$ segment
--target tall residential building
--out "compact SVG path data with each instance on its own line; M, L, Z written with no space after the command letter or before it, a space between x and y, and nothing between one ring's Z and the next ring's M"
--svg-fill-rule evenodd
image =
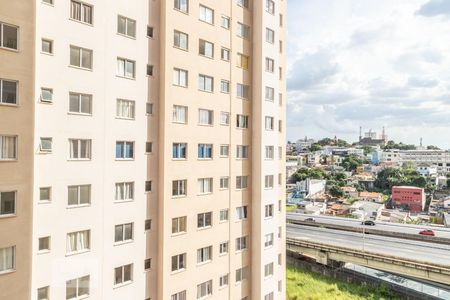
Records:
M171 299L285 299L284 153L285 137L285 0L202 0L138 1L72 0L0 1L0 299Z

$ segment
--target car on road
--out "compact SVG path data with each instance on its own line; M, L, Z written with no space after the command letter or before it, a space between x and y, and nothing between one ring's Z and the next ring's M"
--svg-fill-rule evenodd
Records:
M310 217L308 218L306 218L305 221L308 222L315 222L315 219Z
M419 232L419 234L424 235L431 236L435 236L435 234L433 230L432 230L426 229L428 230L423 230Z
M366 220L361 223L362 225L371 226L375 226L375 222L371 220Z

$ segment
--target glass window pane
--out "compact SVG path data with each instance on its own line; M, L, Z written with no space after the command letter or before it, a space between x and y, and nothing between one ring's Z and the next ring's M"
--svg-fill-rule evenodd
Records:
M18 49L18 43L17 45L18 37L18 28L4 24L3 25L3 30L2 35L3 43L3 47L5 47L13 49Z
M115 228L115 242L118 242L123 241L123 225L116 225Z
M128 20L127 25L127 35L134 37L136 36L136 22L133 20Z
M70 280L66 282L66 299L70 299L78 297L77 296L77 291L76 287L77 283L75 282L77 281L75 278L74 280Z
M70 50L70 65L75 66L80 66L80 49L75 47L71 47Z
M15 104L17 103L17 82L13 81L8 81L5 80L1 81L2 86L1 89L2 93L1 95L0 102L4 103Z
M127 265L125 266L124 267L124 282L129 281L131 281L132 277L132 265Z
M76 186L72 186L68 188L68 205L77 205L78 203L78 187Z
M126 19L124 17L120 16L118 16L118 32L122 34L126 34Z
M132 235L133 229L133 227L131 223L130 224L126 224L124 225L125 237L124 239L127 240L131 240L133 237L133 233Z
M72 112L80 112L80 106L79 95L75 94L70 94L69 101L69 111Z
M80 112L88 114L91 114L91 96L87 95L81 95L80 103L81 101L80 108Z
M85 68L91 69L92 67L92 51L83 49L82 52L82 67Z
M89 294L89 286L90 278L89 276L85 276L80 278L79 277L78 286L78 296L87 295Z
M122 283L122 267L117 267L119 268L115 268L115 284L119 284Z
M90 203L90 186L86 186L88 185L84 186L80 186L80 204L86 204Z

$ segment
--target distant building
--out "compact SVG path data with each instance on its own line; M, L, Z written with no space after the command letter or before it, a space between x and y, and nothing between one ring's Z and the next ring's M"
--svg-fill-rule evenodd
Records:
M362 137L361 132L362 129L360 127L360 133L359 142L358 144L362 146L376 146L385 145L387 142L387 137L385 134L384 128L383 127L383 132L380 138L377 138L377 133L371 130L370 131L365 133L364 137Z
M317 141L313 139L308 139L306 136L304 139L300 139L296 141L295 145L295 149L297 152L302 151L310 147L315 143L317 142Z
M387 209L382 209L380 213L377 218L377 220L386 222L397 223L406 223L406 222L409 218L409 213L407 212L402 212L397 210Z
M341 204L335 203L336 204L332 204L331 207L326 210L326 212L328 215L337 216L344 216L348 214L349 212L349 206Z
M383 207L383 205L381 204L368 201L355 201L350 207L349 211L352 215L361 220L370 219L376 219L379 214L380 214Z
M356 197L358 196L358 192L356 188L354 187L349 186L345 186L340 189L344 192L344 194L345 196L350 197Z
M425 207L426 198L424 189L423 188L408 186L392 186L392 203L395 208L401 208L409 211L414 213L418 213L423 211Z
M445 213L443 216L444 224L445 227L450 227L450 215L449 213Z
M383 199L383 197L381 193L373 192L365 192L365 191L359 193L359 198L364 201L376 202L377 203L382 203Z
M436 176L437 174L437 168L438 167L427 164L419 164L416 169L419 174L424 177L429 177Z

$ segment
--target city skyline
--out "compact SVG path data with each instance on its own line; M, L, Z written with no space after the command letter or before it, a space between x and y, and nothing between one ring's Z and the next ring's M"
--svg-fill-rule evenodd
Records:
M316 2L302 1L289 1L288 20L288 79L287 140L293 141L306 136L318 139L322 137L337 137L353 142L358 140L360 125L367 131L371 129L379 134L384 125L389 139L400 142L419 145L422 136L424 145L435 145L444 149L450 148L450 142L446 138L450 113L450 77L447 71L450 66L450 47L442 37L450 34L450 2L437 0L391 1L339 1L329 0Z

